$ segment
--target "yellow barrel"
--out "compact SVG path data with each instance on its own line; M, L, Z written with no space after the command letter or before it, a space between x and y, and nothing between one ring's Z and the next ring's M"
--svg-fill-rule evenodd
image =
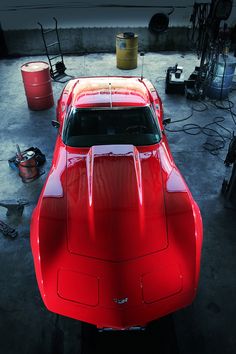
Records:
M125 69L128 70L137 68L138 46L138 35L131 32L124 32L126 33L121 33L116 36L116 51L117 67L121 69Z

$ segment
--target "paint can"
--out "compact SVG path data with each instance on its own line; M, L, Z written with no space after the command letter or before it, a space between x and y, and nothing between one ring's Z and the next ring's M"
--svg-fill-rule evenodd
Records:
M117 66L118 68L128 70L137 68L138 46L138 35L134 33L130 32L123 32L125 33L121 33L116 36L116 52Z
M21 70L28 106L32 110L42 110L47 109L53 106L54 103L51 80L48 63L41 61L37 61L31 62L26 63L21 66Z
M22 179L23 182L27 183L32 181L36 179L39 175L39 169L38 169L34 151L28 151L24 153L23 154L18 166L19 168L19 174Z

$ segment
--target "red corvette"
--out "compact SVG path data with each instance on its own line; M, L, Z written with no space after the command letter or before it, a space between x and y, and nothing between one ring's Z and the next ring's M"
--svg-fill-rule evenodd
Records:
M136 326L143 327L151 321L190 304L194 299L198 285L202 239L202 223L199 209L173 160L164 130L162 102L154 87L148 80L135 77L91 77L72 80L66 85L58 102L57 119L53 125L58 127L58 135L51 169L32 217L31 230L31 243L38 285L45 305L50 311L93 324L100 328L124 329Z

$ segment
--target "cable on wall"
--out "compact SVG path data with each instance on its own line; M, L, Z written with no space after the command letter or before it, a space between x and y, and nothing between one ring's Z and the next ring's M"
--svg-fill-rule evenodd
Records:
M6 11L8 12L12 11L33 10L55 9L82 8L129 8L140 9L144 8L157 9L171 9L171 11L167 15L171 15L175 9L183 9L192 8L192 5L186 6L180 6L182 5L176 6L175 4L171 4L167 6L155 5L139 5L119 4L115 4L111 3L107 4L99 4L84 2L78 2L70 1L63 4L54 3L40 4L38 3L34 5L25 4L19 5L10 6L6 5L7 6L1 5L0 8L0 12Z

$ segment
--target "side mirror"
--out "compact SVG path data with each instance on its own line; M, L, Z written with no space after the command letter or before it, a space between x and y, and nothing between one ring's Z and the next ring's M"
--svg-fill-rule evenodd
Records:
M162 122L164 126L165 126L171 123L171 118L167 118L162 121L164 122Z
M60 123L56 120L52 120L52 122L51 122L53 127L57 128L58 130L60 127Z

